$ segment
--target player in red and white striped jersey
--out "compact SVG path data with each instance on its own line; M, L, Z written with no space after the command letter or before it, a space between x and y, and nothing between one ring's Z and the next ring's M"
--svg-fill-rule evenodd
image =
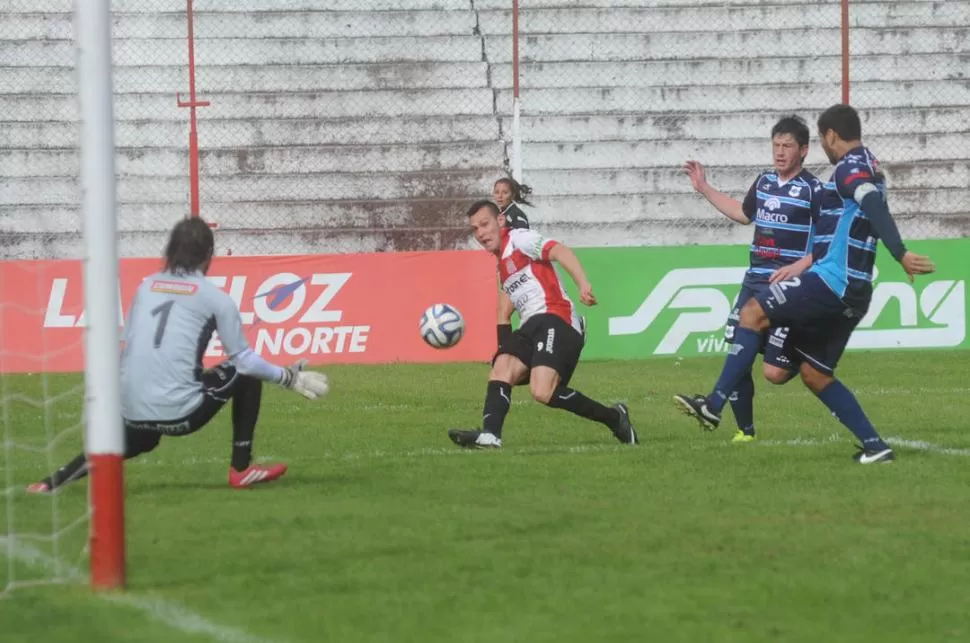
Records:
M533 230L507 228L499 208L492 201L478 201L466 213L477 242L496 256L503 297L511 301L519 315L521 324L499 347L488 381L481 430L451 430L448 435L459 447L500 448L504 420L510 406L512 386L528 382L534 400L554 408L560 408L606 425L617 439L624 444L638 444L638 437L630 421L627 407L623 404L607 407L568 386L584 345L582 322L573 303L564 290L552 262L557 261L573 279L579 290L581 303L590 306L597 304L592 288L576 255L566 245L543 237Z
M520 203L529 206L533 205L524 197L532 192L530 187L519 183L510 177L504 177L494 182L492 198L504 218L504 227L512 229L527 229L531 228L527 215L518 207ZM497 328L499 346L511 333L511 318L514 311L511 301L503 297L498 312Z

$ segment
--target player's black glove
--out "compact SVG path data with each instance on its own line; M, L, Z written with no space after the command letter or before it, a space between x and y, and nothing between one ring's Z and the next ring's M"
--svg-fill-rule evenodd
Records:
M511 324L497 324L497 349L492 358L491 363L494 364L503 345L506 342L512 337L512 328Z
M497 338L498 346L501 348L506 341L511 338L512 334L512 328L511 324L497 324Z

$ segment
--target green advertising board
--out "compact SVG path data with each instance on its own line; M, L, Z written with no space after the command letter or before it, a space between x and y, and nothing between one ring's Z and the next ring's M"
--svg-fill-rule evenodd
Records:
M587 323L588 339L584 359L613 359L724 354L727 349L723 330L748 264L747 246L706 246L605 248L576 249L600 303L594 307L578 306ZM966 333L967 307L965 285L970 276L970 238L909 242L909 249L932 257L938 272L917 278L912 285L903 271L883 247L878 254L873 298L868 315L861 321L850 342L849 349L885 349L970 348ZM574 284L563 274L569 295L578 302Z

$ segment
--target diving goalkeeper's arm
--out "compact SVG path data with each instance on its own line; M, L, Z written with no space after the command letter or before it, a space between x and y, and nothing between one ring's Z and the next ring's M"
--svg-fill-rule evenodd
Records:
M282 367L265 360L250 348L243 332L241 316L234 303L227 297L228 305L223 306L216 315L216 327L227 355L239 373L265 381L277 383L285 388L296 392L308 399L314 400L327 394L329 387L328 377L322 373L304 370L307 364L306 360L301 360L290 367Z

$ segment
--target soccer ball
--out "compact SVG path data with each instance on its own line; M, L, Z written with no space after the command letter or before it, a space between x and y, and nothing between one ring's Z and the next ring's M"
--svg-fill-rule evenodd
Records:
M432 347L439 349L451 347L457 344L463 336L465 328L465 322L460 312L451 305L438 303L428 307L424 312L420 321L420 329L421 335L425 342Z

